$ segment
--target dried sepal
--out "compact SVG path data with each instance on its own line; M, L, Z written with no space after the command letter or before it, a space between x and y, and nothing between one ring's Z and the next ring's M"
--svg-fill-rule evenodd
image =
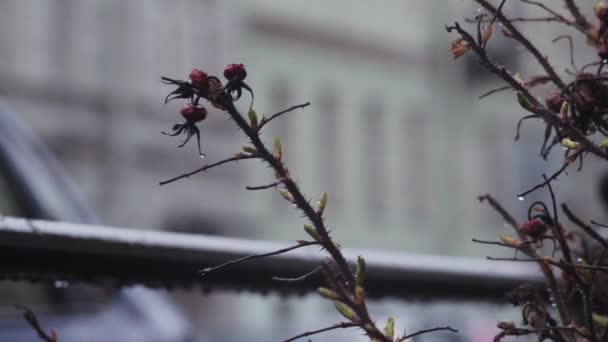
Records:
M487 25L483 31L482 36L482 45L484 48L487 44L492 35L492 25L490 24L488 25Z

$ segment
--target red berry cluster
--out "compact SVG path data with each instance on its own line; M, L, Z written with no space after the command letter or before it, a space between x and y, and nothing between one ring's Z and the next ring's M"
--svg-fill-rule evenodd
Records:
M533 241L537 241L541 240L546 231L547 231L548 227L542 220L538 219L532 219L523 223L519 228L520 232L527 236L529 236Z
M229 102L238 100L242 94L242 89L246 89L251 93L253 99L253 93L247 84L244 83L247 73L243 64L228 64L223 73L228 82L224 86L218 77L212 76L201 70L197 69L192 70L189 75L187 80L177 80L166 77L161 77L162 83L178 86L165 98L165 103L175 99L187 99L190 101L180 109L180 113L186 122L175 124L172 129L172 133L161 132L166 135L175 136L183 133L187 134L185 139L179 147L183 147L193 136L197 137L199 153L205 155L201 152L200 143L200 130L195 124L202 121L206 118L208 113L206 108L199 104L200 100L204 99L208 101L215 107L224 111L231 103Z

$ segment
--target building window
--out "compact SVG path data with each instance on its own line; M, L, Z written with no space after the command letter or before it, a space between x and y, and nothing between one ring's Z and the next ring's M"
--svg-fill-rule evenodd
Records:
M337 209L340 205L341 191L340 176L341 172L340 153L340 136L339 106L337 94L334 88L322 88L322 90L318 97L318 101L320 114L316 122L318 138L316 148L318 175L319 181L323 191L328 192L332 198L332 205Z
M423 113L412 113L408 111L402 118L402 129L401 144L404 148L404 154L401 167L405 176L402 183L404 187L403 191L406 208L405 212L407 216L417 220L423 220L429 217L430 209L430 191L429 174L430 176L429 144L427 140L429 118Z
M363 177L362 183L363 189L364 204L369 214L373 217L377 217L382 215L386 212L387 203L386 178L384 173L385 169L385 158L384 139L385 135L384 128L384 114L381 100L376 97L372 97L365 100L362 106L362 124L360 137L362 144L361 150L363 154L360 159L362 163Z

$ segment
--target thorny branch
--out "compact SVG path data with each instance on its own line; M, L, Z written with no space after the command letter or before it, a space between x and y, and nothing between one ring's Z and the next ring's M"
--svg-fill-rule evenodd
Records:
M358 324L357 324L350 322L343 322L341 323L335 324L331 326L303 333L292 337L283 341L284 342L289 342L294 341L301 338L306 337L325 332L338 329L345 329L349 328L358 327Z
M21 305L16 305L17 309L23 310L23 315L25 319L35 331L38 335L39 338L47 342L57 342L57 336L54 330L51 330L50 334L45 332L41 326L35 314L32 310L25 306Z
M206 99L215 107L226 112L247 137L251 145L243 147L243 151L232 157L162 182L161 186L226 163L246 159L260 159L274 170L276 182L266 185L246 188L250 190L258 190L276 187L283 198L299 209L311 224L304 227L306 232L315 241L300 241L297 245L270 253L258 255L253 255L202 270L202 275L225 267L250 260L285 253L297 248L312 245L319 245L331 256L331 262L321 266L330 289L319 288L319 294L332 301L341 315L348 319L351 323L344 323L349 327L360 327L373 341L386 342L395 342L392 332L394 321L390 319L384 332L380 330L370 316L365 299L364 279L365 273L364 259L359 257L355 273L343 255L338 244L330 238L329 230L325 225L323 216L328 194L323 193L315 209L301 191L298 185L291 177L283 158L280 139L276 137L271 150L262 142L260 134L262 128L271 121L296 109L308 107L311 103L296 105L258 121L255 109L251 105L248 112L249 123L234 104L241 97L243 89L250 92L253 100L253 90L244 82L247 72L242 64L229 64L223 73L229 82L224 86L217 77L208 75L203 71L196 69L191 72L189 81L175 80L164 77L165 83L174 85L178 88L170 93L171 99L182 98L191 101L180 112L187 122L173 126L180 127L186 125L192 130L198 131L197 123L204 120L207 112L199 103L200 99ZM317 332L327 331L325 327Z
M457 31L479 58L480 63L490 71L498 76L508 83L514 90L520 92L533 109L535 114L542 118L548 124L554 127L560 127L562 134L581 144L583 149L603 159L608 160L608 152L604 149L597 146L591 141L580 131L568 123L564 123L560 118L538 101L522 83L517 80L507 71L505 67L499 66L489 58L485 50L478 44L474 38L457 23L453 23L455 25L446 27L448 32ZM502 15L498 15L499 21Z

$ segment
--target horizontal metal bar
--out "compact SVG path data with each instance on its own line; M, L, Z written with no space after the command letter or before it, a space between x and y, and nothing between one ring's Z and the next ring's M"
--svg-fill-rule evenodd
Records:
M272 280L273 276L296 277L309 272L325 261L325 254L316 246L300 248L286 254L240 263L201 277L199 270L252 254L268 253L294 244L133 229L4 217L0 222L0 278L7 279L37 281L57 280L80 281L97 285L123 286L137 284L167 288L201 286L203 290L223 288L264 292L302 293L313 290L323 282L320 275L298 282L289 283ZM367 250L344 249L344 253L351 262L359 255L364 255L368 266L368 296L373 297L396 297L408 299L452 299L499 300L512 288L523 283L540 285L543 281L535 265L524 263L494 262L471 258L418 255Z

